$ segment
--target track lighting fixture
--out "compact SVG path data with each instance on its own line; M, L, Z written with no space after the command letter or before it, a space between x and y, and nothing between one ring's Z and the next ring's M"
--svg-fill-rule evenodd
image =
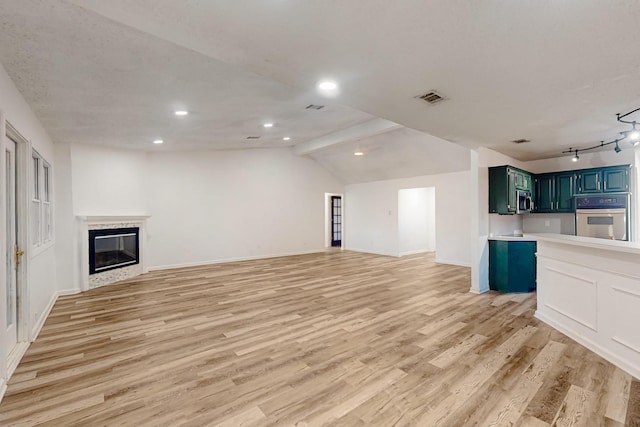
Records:
M618 113L616 115L618 122L632 125L632 129L630 130L620 132L621 136L608 142L602 141L597 145L588 148L576 149L570 148L561 152L564 154L567 153L576 153L572 159L575 162L579 160L578 151L588 151L603 147L608 145L615 144L614 151L619 154L623 149L618 144L627 138L632 146L636 147L640 145L640 131L635 128L639 124L635 121L622 120L626 117L636 112L640 111L640 107L624 114Z

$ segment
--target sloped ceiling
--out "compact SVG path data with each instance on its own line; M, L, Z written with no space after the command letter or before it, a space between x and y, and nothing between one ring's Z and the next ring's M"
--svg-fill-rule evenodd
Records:
M564 148L585 146L612 137L625 127L615 122L615 114L640 106L640 57L632 53L640 37L640 3L636 1L605 2L598 0L571 2L528 0L516 2L484 2L420 0L304 1L297 0L178 2L170 0L21 0L0 0L0 60L56 141L84 142L151 150L216 149L292 146L381 117L409 128L362 139L358 143L376 148L361 159L353 159L353 140L310 154L347 182L468 169L468 148L486 146L521 160L557 157ZM331 77L341 85L339 95L325 98L314 89L318 80ZM414 97L435 88L449 99L431 106ZM171 114L176 107L190 110L190 116L178 119ZM150 147L151 139L164 138L162 147ZM532 141L518 146L509 141L523 137ZM305 110L308 104L325 105L322 110ZM273 121L275 126L267 131L261 125ZM260 140L247 140L246 136L260 136Z

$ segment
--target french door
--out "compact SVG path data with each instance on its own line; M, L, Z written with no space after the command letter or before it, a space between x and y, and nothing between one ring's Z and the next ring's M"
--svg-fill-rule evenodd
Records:
M16 146L15 142L7 138L6 153L5 177L6 211L6 301L6 313L4 321L8 343L6 357L14 351L18 342L18 286L17 269L20 258L22 254L18 249L17 242L17 234L18 226L17 222L16 205L17 193Z
M331 247L340 247L342 238L342 198L339 196L331 196Z

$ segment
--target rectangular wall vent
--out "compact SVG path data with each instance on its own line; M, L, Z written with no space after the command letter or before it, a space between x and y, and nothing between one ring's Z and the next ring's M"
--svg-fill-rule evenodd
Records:
M415 97L431 104L434 104L447 99L446 97L439 93L433 90L421 95Z
M304 109L310 109L319 110L325 107L323 106L325 105L310 104Z
M260 136L249 136L245 138L248 140L255 140L260 139Z
M520 144L528 142L530 142L530 140L522 138L523 139L517 139L510 142L517 144Z

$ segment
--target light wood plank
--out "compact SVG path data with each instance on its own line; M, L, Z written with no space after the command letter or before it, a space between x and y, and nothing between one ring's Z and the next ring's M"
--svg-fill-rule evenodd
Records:
M454 425L489 423L539 426L585 420L577 415L581 410L599 425L635 425L640 415L640 383L533 317L536 294L509 295L490 292L481 295L469 294L470 269L435 263L433 253L397 258L341 251L153 272L121 283L58 299L37 340L30 347L13 376L0 407L0 425L52 425L183 426L212 425L293 426L314 425L353 426Z

